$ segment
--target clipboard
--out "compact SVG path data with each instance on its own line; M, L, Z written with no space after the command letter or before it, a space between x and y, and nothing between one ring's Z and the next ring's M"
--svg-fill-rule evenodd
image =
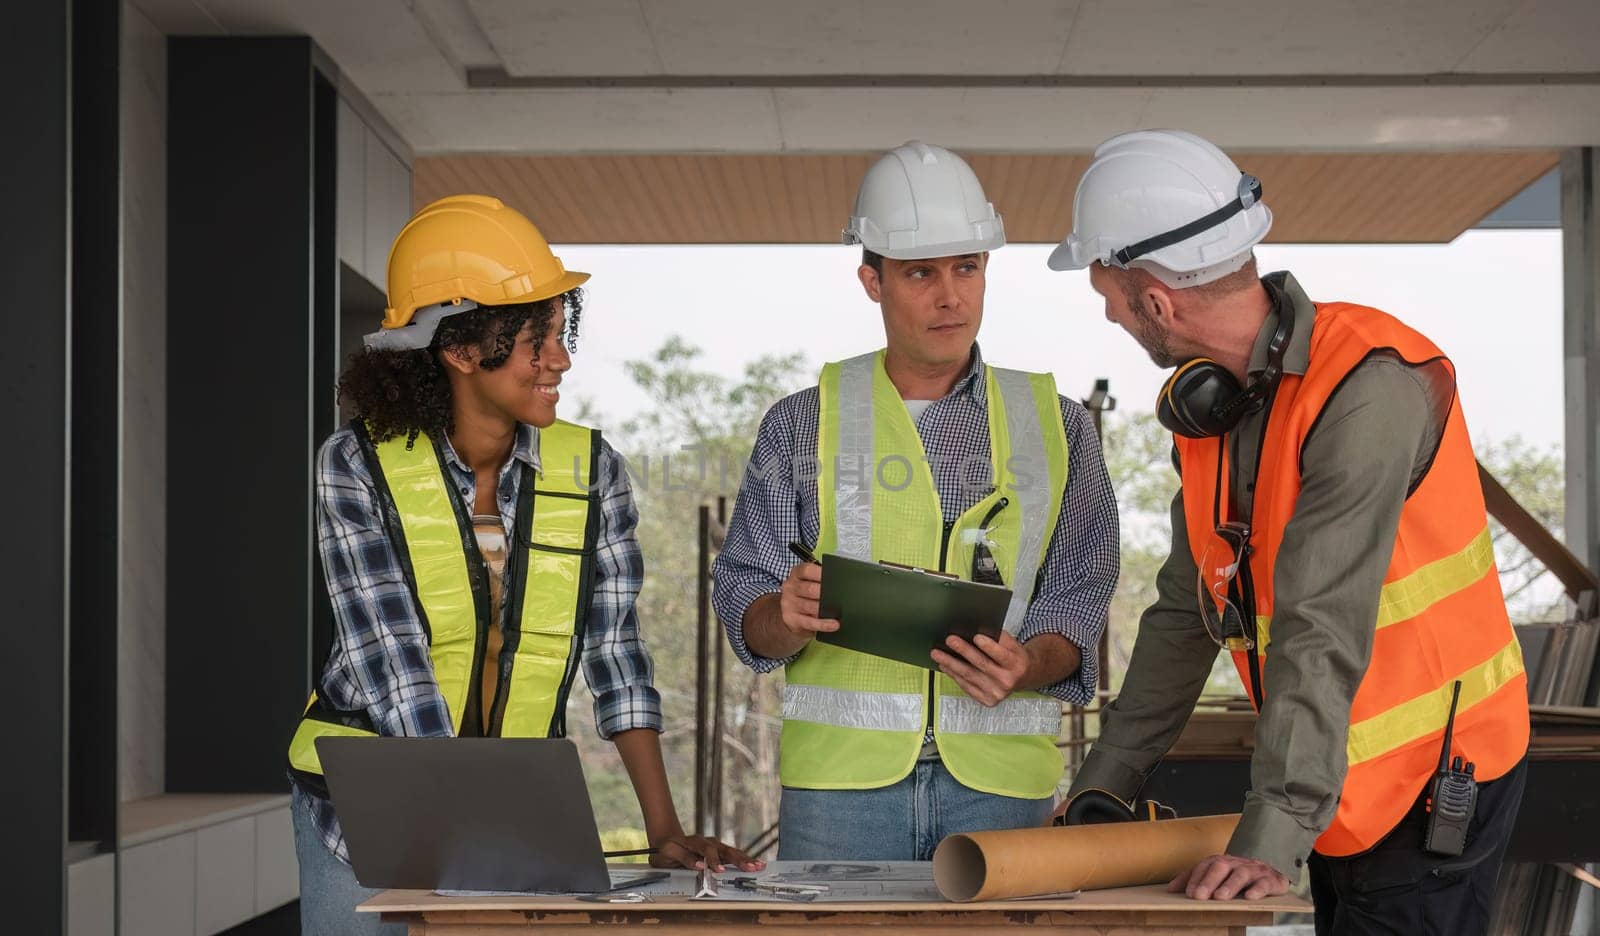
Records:
M934 668L930 650L942 647L951 633L970 640L980 633L998 640L1013 593L1009 588L963 581L940 573L864 561L828 553L822 557L823 574L819 617L839 620L841 628L831 633L818 633L816 639L834 645L928 669Z

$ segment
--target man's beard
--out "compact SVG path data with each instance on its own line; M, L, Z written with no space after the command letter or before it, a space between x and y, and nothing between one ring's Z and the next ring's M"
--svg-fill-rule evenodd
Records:
M1136 339L1157 366L1164 369L1176 366L1178 360L1171 348L1169 334L1162 328L1142 302L1130 297L1129 304L1137 324Z

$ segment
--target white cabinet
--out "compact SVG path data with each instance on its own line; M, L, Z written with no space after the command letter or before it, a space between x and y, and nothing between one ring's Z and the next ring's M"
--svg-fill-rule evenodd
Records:
M121 936L212 936L289 903L298 897L298 871L288 795L174 794L123 804L120 868ZM69 867L71 936L96 936L111 930L91 927L96 890L103 889L109 902L111 884L94 879L90 868ZM77 910L80 901L91 909Z
M337 156L337 237L340 259L379 288L384 289L388 250L394 238L411 215L411 171L407 165L361 117L355 109L341 98L338 111Z
M412 174L410 168L398 157L386 149L389 154L386 194L382 212L383 218L376 222L376 227L369 226L368 235L369 241L376 236L380 244L381 263L372 270L373 283L386 290L386 270L389 247L413 214L412 199ZM370 142L377 143L375 138Z
M366 138L369 131L351 106L342 97L338 104L336 143L337 149L336 187L337 191L336 222L339 256L344 263L359 271L365 271L366 200L365 179Z
M123 849L120 858L121 936L192 936L196 931L196 857L195 838L192 833L185 833Z
M289 807L256 815L255 846L255 914L261 915L298 898L298 865L295 851L292 822Z
M115 932L116 906L116 855L105 853L69 864L67 870L67 893L68 897L67 936L112 936Z
M217 933L255 917L256 865L256 817L248 816L196 830L196 933L201 936Z

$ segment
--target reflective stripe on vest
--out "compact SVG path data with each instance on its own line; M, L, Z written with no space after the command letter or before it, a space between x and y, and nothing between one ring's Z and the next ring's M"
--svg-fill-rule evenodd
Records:
M1381 629L1416 616L1440 601L1479 581L1496 570L1491 531L1486 527L1461 551L1435 561L1396 581L1383 585L1380 594L1376 628ZM1257 644L1263 651L1270 643L1270 616L1260 615L1257 619Z
M1052 499L1059 506L1059 494L1053 498L1049 488L1050 470L1041 423L1059 428L1061 424L1059 407L1052 378L1048 394L1050 412L1042 415L1032 403L1037 403L1032 387L1033 375L1017 371L995 368L992 373L1003 399L1015 402L1004 407L1006 438L1000 447L1009 451L1009 458L999 460L1014 477L1029 479L1027 483L1019 483L1011 488L1012 503L1009 507L1020 520L1015 570L1008 582L1032 583L1036 579L1049 538L1059 514L1059 509L1052 510ZM1032 588L1015 588L1005 620L1004 629L1014 635L1019 631L1032 596ZM1059 733L1059 705L1053 733Z
M1417 616L1443 599L1464 589L1496 569L1491 532L1486 523L1478 535L1462 550L1423 566L1401 579L1384 585L1381 592L1376 625L1379 629Z
M473 544L470 521L463 523L462 514L470 514L470 507L457 508L459 498L436 443L421 435L408 450L404 435L375 444L369 451L368 469L397 510L388 516L398 518L400 543L394 544L410 571L409 583L429 636L429 654L435 680L450 714L453 734L461 735L473 676L481 618L487 616L487 582L480 566L477 583L469 571L469 542Z
M941 698L938 710L936 728L944 733L984 735L1045 735L1053 740L1060 734L1062 710L1060 702L1050 697L1029 695L1013 697L994 707L987 707L965 695L955 696L948 695Z
M1454 680L1462 680L1452 753L1475 763L1480 781L1494 780L1515 765L1528 748L1526 684L1520 649L1504 608L1478 475L1463 415L1457 404L1449 410L1434 460L1403 506L1392 555L1374 611L1372 656L1352 703L1345 753L1346 775L1335 817L1316 843L1317 852L1336 857L1362 852L1384 837L1410 808L1436 766ZM1270 667L1277 554L1300 491L1300 466L1304 445L1326 404L1347 375L1379 348L1415 365L1451 366L1430 341L1386 314L1363 306L1318 305L1306 374L1285 376L1278 386L1265 431L1256 482L1250 562L1261 672ZM1177 439L1190 548L1197 561L1218 544L1212 530L1215 495L1227 502L1226 447L1220 441ZM1252 679L1248 654L1237 653L1234 661L1247 685Z
M525 485L518 513L519 549L507 552L524 560L520 570L523 586L515 593L522 606L507 608L507 619L521 622L515 637L509 684L502 678L501 700L490 734L505 737L564 737L566 703L578 666L592 588L594 554L600 524L599 432L560 421L538 431L541 471L537 485ZM519 521L524 514L531 518L525 529Z
M922 731L925 723L922 693L888 693L856 691L819 686L790 684L785 686L782 705L782 718L840 727L889 732Z
M819 388L818 499L822 531L816 552L944 569L967 579L979 521L998 506L986 534L1004 581L1028 583L1014 590L1004 626L1013 633L1020 627L1059 512L1066 480L1067 450L1054 381L1048 376L985 367L994 491L960 517L948 533L925 452L902 399L887 378L879 351L825 367ZM957 779L971 788L1025 798L1048 796L1058 782L1063 762L1054 744L1060 730L1061 703L1033 692L1018 693L991 709L974 702L950 679L932 671L812 641L787 668L781 762L783 784L802 788L859 789L885 786L906 776L919 753L930 714L946 765Z
M784 718L840 727L881 731L923 731L925 727L924 696L919 693L906 694L861 692L807 685L785 686L782 713ZM964 695L942 697L938 712L937 729L949 733L1022 735L1041 734L1054 738L1059 732L1062 713L1060 703L1048 697L1010 699L998 706L987 707Z
M1503 646L1489 659L1462 672L1451 674L1450 683L1435 688L1386 710L1380 714L1351 725L1347 743L1348 763L1353 766L1372 760L1417 740L1438 735L1448 716L1454 680L1460 680L1462 684L1457 710L1458 718L1523 674L1523 667L1519 644L1514 640Z
M467 714L490 707L490 736L540 737L565 735L564 707L576 670L591 589L600 510L596 477L600 433L561 421L537 432L541 477L524 466L512 548L508 548L503 617L519 624L504 635L496 699L480 700L483 643L490 625L486 575L471 529L435 445L424 435L408 450L402 436L372 446L359 423L356 429L389 531L426 634L434 677L450 714L452 734L479 734L480 715L467 722ZM290 767L312 782L322 774L315 739L332 736L372 736L378 733L366 713L333 711L314 692L289 748Z

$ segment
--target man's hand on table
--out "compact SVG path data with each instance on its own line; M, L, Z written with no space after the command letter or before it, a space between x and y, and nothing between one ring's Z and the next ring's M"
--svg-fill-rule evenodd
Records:
M1169 884L1168 892L1183 892L1190 898L1198 900L1229 900L1237 898L1255 900L1287 893L1290 887L1289 879L1266 863L1252 859L1227 855L1214 855L1202 860L1192 869L1181 874Z

